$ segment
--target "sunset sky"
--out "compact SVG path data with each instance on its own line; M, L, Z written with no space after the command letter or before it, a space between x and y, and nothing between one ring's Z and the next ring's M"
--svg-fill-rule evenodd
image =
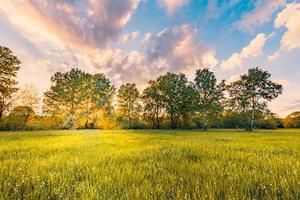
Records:
M141 90L149 80L154 79L159 75L169 71L178 73L183 71L191 81L197 68L209 67L215 72L219 80L234 81L249 68L258 66L263 68L271 73L273 80L283 84L284 94L270 105L271 110L283 117L295 110L300 110L300 1L270 0L212 0L208 1L202 0L74 0L0 0L0 45L11 48L22 62L21 69L18 75L19 85L32 84L40 89L41 93L49 87L51 75L58 71L67 71L75 67L94 73L104 73L116 86L128 82L135 82Z

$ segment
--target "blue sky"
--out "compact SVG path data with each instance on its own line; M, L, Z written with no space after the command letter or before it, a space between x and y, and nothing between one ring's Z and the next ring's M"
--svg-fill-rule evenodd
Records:
M57 71L67 71L74 66L95 73L105 73L117 86L126 82L136 82L141 90L148 81L168 71L185 73L192 81L196 68L210 67L220 80L224 79L229 82L238 79L239 75L246 72L248 68L259 66L269 71L272 75L273 80L281 83L284 87L284 94L270 105L271 109L283 116L295 110L300 110L300 70L299 66L300 48L300 0L293 0L210 0L89 0L85 1L75 0L18 0L12 1L0 0L0 45L10 47L22 61L22 65L18 78L20 85L31 84L37 87L42 92L49 87L51 75Z

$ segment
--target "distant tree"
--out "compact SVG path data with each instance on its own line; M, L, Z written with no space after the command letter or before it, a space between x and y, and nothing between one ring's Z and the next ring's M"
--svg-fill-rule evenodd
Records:
M244 121L243 118L242 113L234 111L235 110L228 109L224 111L221 116L222 127L225 128L241 128L245 127Z
M162 75L157 78L158 87L160 91L161 101L162 99L164 109L168 115L170 120L170 128L177 128L179 123L180 118L185 121L190 113L194 111L196 98L196 94L191 84L189 84L185 75L181 74L167 73L166 75Z
M283 120L276 114L272 112L268 109L266 109L264 113L263 111L261 118L258 123L259 127L263 129L271 129L284 128Z
M255 113L258 111L264 110L267 106L267 102L268 102L278 97L282 92L282 86L270 80L271 75L268 72L258 68L249 69L247 74L241 76L240 80L239 80L229 85L229 94L231 98L232 105L236 106L241 109L242 113L250 118L250 122L249 129L251 132L254 128L256 118Z
M160 128L161 126L161 122L163 106L162 98L161 97L159 88L158 83L157 81L149 81L148 86L144 90L142 96L143 103L144 107L144 116L146 119L150 119L152 122L152 127L155 128Z
M3 122L3 118L7 113L11 107L13 103L13 94L18 91L16 78L17 74L17 70L18 71L20 67L19 66L21 63L17 57L13 55L13 52L8 48L1 46L0 47L0 128Z
M118 110L120 115L124 117L127 122L129 127L132 128L133 122L139 118L139 114L141 110L141 106L139 102L139 92L136 86L136 84L132 83L128 83L121 85L119 89L117 94L118 106Z
M299 112L294 112L290 114L285 118L284 119L284 126L287 128L300 128L300 112L298 111Z
M40 99L37 88L31 85L25 85L24 87L20 89L18 97L18 102L16 103L24 108L24 109L27 108L27 113L25 116L23 124L26 124L29 118L33 113L32 112L37 111L40 103Z
M222 83L217 84L217 80L213 72L209 71L210 70L206 68L204 69L198 69L196 72L196 76L194 82L195 89L198 95L197 101L197 105L196 110L201 114L203 122L203 127L206 131L208 127L211 122L216 119L223 109L222 99L223 100L224 99L225 81L220 82Z
M28 106L17 106L13 108L13 109L9 114L6 121L6 127L13 130L16 129L24 129L26 126L26 122L34 117L35 114L32 108Z

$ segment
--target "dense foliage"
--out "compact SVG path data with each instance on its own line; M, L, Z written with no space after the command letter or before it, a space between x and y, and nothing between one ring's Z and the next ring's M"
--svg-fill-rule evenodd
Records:
M44 94L42 108L39 106L41 102L38 93L34 87L27 86L18 92L17 83L15 79L20 62L8 48L1 47L0 52L1 56L0 85L0 115L1 129L62 129L97 128L105 129L110 128L200 128L206 130L210 128L244 128L251 131L255 128L276 128L285 126L290 127L298 127L296 114L287 118L284 122L267 109L267 103L276 98L282 93L282 86L271 80L271 74L259 68L252 68L237 81L226 84L225 80L218 81L214 73L207 68L196 70L194 81L190 82L184 73L177 74L169 72L149 81L144 90L140 92L135 83L125 83L117 89L104 74L93 74L74 68L66 72L56 72L51 78L51 86Z
M14 56L11 50L5 47L0 46L0 128L4 126L3 123L3 119L5 115L9 112L12 105L13 99L13 94L19 89L16 87L17 83L16 78L20 63L21 63L16 56Z

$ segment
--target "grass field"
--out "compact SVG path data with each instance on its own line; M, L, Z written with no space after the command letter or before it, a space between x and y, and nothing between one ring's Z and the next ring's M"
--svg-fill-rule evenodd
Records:
M141 131L110 131L93 130L89 131L51 131L29 132L0 132L0 199L154 199L300 199L300 130L257 131L253 133L234 130L217 130L205 132L197 131L161 131L157 130Z

